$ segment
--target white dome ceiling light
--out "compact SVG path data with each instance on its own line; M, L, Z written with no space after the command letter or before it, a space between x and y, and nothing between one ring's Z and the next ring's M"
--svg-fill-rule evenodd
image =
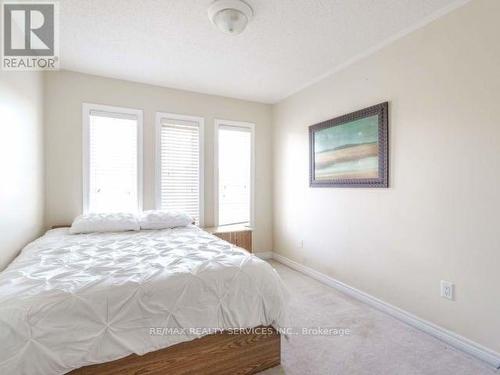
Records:
M253 16L253 9L247 4L241 0L217 0L208 8L208 16L211 22L222 31L228 34L235 35L240 34L245 28Z

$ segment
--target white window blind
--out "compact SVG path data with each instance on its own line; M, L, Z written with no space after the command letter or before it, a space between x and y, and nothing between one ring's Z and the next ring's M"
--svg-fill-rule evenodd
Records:
M252 175L251 170L252 164L252 136L251 129L242 127L220 125L218 131L218 225L226 225L240 223L249 223L251 215L251 181Z
M159 171L159 208L163 210L174 209L183 211L194 217L196 224L200 223L200 145L200 123L196 121L189 121L166 118L159 119L160 161Z
M84 178L87 185L84 189L86 207L84 207L86 212L132 212L140 209L140 187L139 166L140 162L138 145L139 141L139 121L138 116L124 113L116 113L93 110L88 110L87 115L87 138L88 143L86 152L87 174Z

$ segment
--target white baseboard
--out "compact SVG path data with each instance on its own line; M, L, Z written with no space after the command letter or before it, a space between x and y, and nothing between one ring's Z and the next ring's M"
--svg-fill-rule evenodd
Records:
M406 311L385 302L381 300L311 268L300 264L283 256L276 253L271 253L273 259L308 276L349 295L412 326L437 338L451 346L484 361L498 369L500 368L500 354L457 334L428 321L422 319Z
M267 252L254 252L253 254L258 257L265 260L270 259L272 259L273 255L273 253L269 251Z

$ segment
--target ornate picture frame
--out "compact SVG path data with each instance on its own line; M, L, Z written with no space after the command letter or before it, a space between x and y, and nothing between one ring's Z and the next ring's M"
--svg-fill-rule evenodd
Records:
M310 187L347 187L388 188L389 180L388 101L316 124L309 127L310 175Z

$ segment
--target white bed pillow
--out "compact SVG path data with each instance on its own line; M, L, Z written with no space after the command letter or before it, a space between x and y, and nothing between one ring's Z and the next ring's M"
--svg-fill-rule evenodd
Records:
M152 210L148 211L144 211L139 217L140 229L163 229L186 226L190 224L194 221L192 217L186 213L182 211L174 210Z
M130 213L91 213L78 216L73 222L69 232L72 234L99 232L111 232L132 231L136 231L140 230L138 218L136 214Z

